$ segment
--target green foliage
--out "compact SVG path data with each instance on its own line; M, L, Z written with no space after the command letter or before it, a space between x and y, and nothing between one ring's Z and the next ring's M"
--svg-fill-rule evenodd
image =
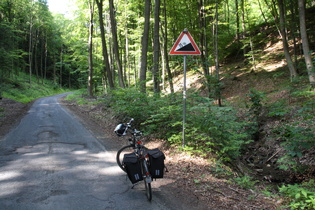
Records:
M300 113L305 112L309 114L315 113L315 103L314 96L315 98L315 93L314 91L302 90L298 90L291 93L292 96L297 98L297 99L301 100L303 107L304 108L300 110Z
M245 129L248 124L237 117L234 109L230 107L217 107L209 98L201 97L196 94L191 93L187 101L187 121L185 135L186 133L187 144L184 150L192 152L205 153L209 152L217 154L222 160L229 161L237 158L241 153L242 147L250 142L249 136ZM172 94L159 97L141 93L132 87L131 89L120 89L114 90L105 96L104 101L111 101L107 105L113 108L118 118L122 121L132 117L136 119L144 127L148 135L154 133L155 137L163 138L168 140L170 144L180 144L182 139L182 94Z
M149 105L149 100L146 94L140 92L134 88L126 89L119 88L108 92L110 93L106 96L110 98L110 104L107 104L112 107L118 118L123 121L126 121L126 119L134 118L139 122L143 122L146 120L151 109Z
M250 102L249 106L249 110L251 114L253 114L255 118L258 118L261 113L263 105L262 102L264 98L264 94L261 92L254 89L250 89L249 94L248 92L247 97L249 97Z
M199 103L189 108L189 114L187 120L187 138L188 144L192 145L199 152L206 151L215 153L224 160L230 161L240 155L242 147L250 142L248 134L244 129L246 127L247 123L237 118L234 109L229 107L220 107L214 106L212 101L206 98L199 98ZM198 98L194 98L194 103L198 102Z
M315 120L313 114L309 110L302 107L301 109L295 111L296 115L292 118L297 120L291 122L280 124L274 128L272 134L269 138L279 139L281 146L285 149L286 153L278 160L281 169L286 170L293 169L291 170L303 172L303 165L299 163L299 158L301 158L304 153L308 153L314 149L315 139L315 133L314 124ZM289 113L290 111L287 107L286 111Z
M252 177L248 176L244 176L240 177L237 177L232 180L237 183L240 186L245 189L253 189L255 185L258 181L254 180L253 179Z
M65 99L67 100L71 100L75 101L79 104L85 104L89 103L86 98L87 97L81 97L83 96L87 96L88 94L86 89L79 89L81 90L77 90L71 94L67 95Z
M44 83L36 83L35 80L31 83L25 82L26 75L22 73L20 73L19 78L16 80L5 80L5 81L2 85L2 96L8 98L24 103L27 103L39 98L47 96L54 95L61 93L68 92L68 90L64 89L56 88L58 89L52 88L55 86L49 81L44 81Z
M302 183L302 185L298 185L298 184L283 186L279 188L279 192L290 199L288 207L292 209L314 209L315 207L315 190L314 192L315 187L314 180L310 180L310 181Z
M290 110L285 104L285 102L283 102L279 101L269 105L268 108L268 116L271 117L285 117L290 111Z
M294 123L296 124L289 124L282 126L275 130L281 137L283 142L281 144L284 148L286 150L286 154L280 158L279 163L281 163L280 168L286 170L290 169L297 170L301 170L302 165L299 163L298 159L302 157L304 153L311 150L314 145L315 141L315 133L313 128L314 120L310 120L308 121L303 121L303 124ZM308 125L303 127L303 125Z
M219 160L215 160L213 165L210 166L210 170L213 172L214 176L218 177L225 176L229 176L233 175L233 174L230 168L229 168L225 165Z

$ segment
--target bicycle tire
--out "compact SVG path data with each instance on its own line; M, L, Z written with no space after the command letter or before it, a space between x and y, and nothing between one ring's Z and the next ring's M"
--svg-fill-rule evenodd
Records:
M152 192L151 183L152 182L148 183L146 178L144 178L144 181L146 194L148 201L151 201L152 199ZM147 161L144 159L142 162L143 165L142 168L143 171L142 172L146 177L147 172L148 173L147 169L148 171Z
M117 151L116 157L116 161L119 167L125 172L126 172L126 170L123 165L122 163L124 154L126 153L130 153L133 152L133 145L127 145L123 147Z
M152 192L151 183L147 183L146 180L144 180L146 192L147 199L150 201L152 200Z

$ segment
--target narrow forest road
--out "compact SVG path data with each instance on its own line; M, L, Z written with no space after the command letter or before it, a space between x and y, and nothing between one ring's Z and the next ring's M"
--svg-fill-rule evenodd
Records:
M183 203L169 199L157 188L153 189L153 199L151 203L147 201L140 182L133 190L129 181L116 164L115 159L115 151L109 151L101 144L97 140L73 115L68 112L59 104L58 99L65 94L44 98L35 101L28 113L21 121L18 126L9 132L0 142L0 209L30 209L34 210L39 209L91 209L95 210L100 209L186 209Z

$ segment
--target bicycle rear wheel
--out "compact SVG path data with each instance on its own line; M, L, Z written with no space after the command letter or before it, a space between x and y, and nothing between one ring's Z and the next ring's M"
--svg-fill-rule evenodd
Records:
M125 172L126 172L126 170L123 165L123 160L124 154L131 153L135 150L133 150L133 145L129 145L125 146L118 150L116 156L116 161L119 167Z

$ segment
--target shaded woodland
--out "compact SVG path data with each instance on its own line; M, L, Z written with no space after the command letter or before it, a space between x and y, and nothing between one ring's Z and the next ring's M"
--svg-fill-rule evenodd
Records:
M28 83L31 87L34 77L37 83L44 84L48 80L57 88L81 89L78 97L84 95L95 103L99 103L104 112L111 111L117 121L126 121L126 117L132 117L138 120L138 124L146 129L147 134L167 141L169 145L176 146L181 145L182 100L181 85L178 81L183 69L183 56L170 56L169 51L181 32L187 28L201 50L201 56L188 56L188 64L189 73L197 77L189 89L188 111L186 132L187 142L184 150L193 154L217 160L217 165L229 166L239 176L245 177L242 181L249 183L246 179L250 176L273 183L289 184L280 191L290 197L305 188L291 184L307 182L309 186L314 186L315 168L314 152L315 138L314 122L315 108L314 96L315 80L314 60L315 36L314 20L315 4L313 0L299 0L295 1L281 0L191 0L184 1L148 0L143 1L137 0L76 0L67 14L52 14L49 10L46 0L1 0L0 5L0 92L6 93L9 89L19 88L20 73L28 75ZM314 192L308 189L304 201L291 204L300 207L304 205L310 208L315 207ZM270 70L268 61L276 61L278 66Z
M203 73L209 84L212 77L219 83L220 77L219 64L237 59L241 59L255 69L259 60L262 46L267 44L265 37L270 35L277 39L281 37L283 45L283 51L290 75L289 81L302 74L309 74L309 84L314 87L314 76L311 55L314 39L314 32L306 19L308 14L312 14L314 3L310 1L259 0L253 1L240 0L226 1L195 0L187 1L174 1L168 2L164 0L128 1L105 1L101 0L75 1L75 6L65 15L50 13L46 0L3 0L0 4L1 50L1 78L12 78L22 71L27 73L31 76L36 75L37 79L50 78L56 85L77 88L85 87L88 83L90 96L99 90L103 91L111 88L137 86L143 92L147 92L147 81L153 81L153 92L158 93L168 88L173 91L172 77L181 64L182 60L180 56L169 56L168 52L182 30L187 28L198 44L202 52L201 57L194 57L196 65L201 67ZM209 95L218 94L208 83ZM209 72L209 66L215 66L215 71Z

